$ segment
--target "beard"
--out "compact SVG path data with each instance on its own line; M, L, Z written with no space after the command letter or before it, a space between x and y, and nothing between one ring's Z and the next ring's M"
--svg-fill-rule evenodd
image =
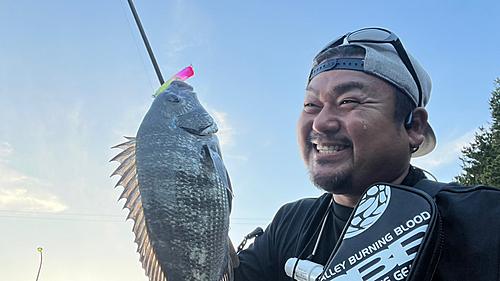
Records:
M352 193L353 179L351 168L352 170L353 163L350 163L349 167L346 171L333 172L328 175L321 175L315 174L309 168L308 171L310 180L317 188L333 194L347 194ZM352 147L352 143L350 139L345 136L337 135L323 134L312 132L307 139L307 146L306 155L310 155L315 148L312 141L342 143L347 145L348 147ZM317 160L316 165L320 165L322 166L339 164L335 162L327 160ZM311 159L310 161L315 161Z
M309 170L309 177L312 183L319 189L321 189L329 193L336 194L347 194L352 192L352 187L353 181L352 174L347 172L341 173L336 173L326 176L321 176L313 173ZM318 161L318 165L325 165L329 163L329 161Z

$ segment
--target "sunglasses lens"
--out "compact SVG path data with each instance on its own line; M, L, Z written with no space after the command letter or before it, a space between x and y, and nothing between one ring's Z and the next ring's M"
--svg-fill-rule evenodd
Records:
M348 38L348 41L379 41L383 42L388 40L391 34L390 32L380 29L371 28L369 29L365 29L356 31L350 34Z
M329 48L335 47L341 45L343 43L345 36L346 35L341 35L343 36L340 36L326 45L322 50L323 51Z

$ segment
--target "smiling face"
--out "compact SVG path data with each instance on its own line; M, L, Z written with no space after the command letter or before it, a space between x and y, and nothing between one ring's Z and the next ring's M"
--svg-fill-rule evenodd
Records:
M407 173L411 156L409 138L402 122L396 122L394 117L395 109L395 90L391 85L379 78L360 71L348 70L334 70L324 72L313 78L306 90L303 109L299 117L297 127L298 145L302 159L308 170L311 178L315 185L334 194L336 201L339 196L355 202L368 186L377 182L386 182L399 183Z

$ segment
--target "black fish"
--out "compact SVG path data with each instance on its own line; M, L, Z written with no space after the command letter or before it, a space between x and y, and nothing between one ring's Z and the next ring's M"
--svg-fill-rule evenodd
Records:
M218 140L215 134L218 129L213 119L201 105L192 87L184 82L175 81L155 98L138 131L136 138L127 137L128 141L115 147L124 150L110 161L122 162L112 175L122 175L116 186L123 186L124 190L120 198L127 198L124 208L130 209L129 217L135 221L133 228L143 268L151 281L167 280L174 281L202 280L207 281L233 280L228 238L232 193L231 183L222 159Z

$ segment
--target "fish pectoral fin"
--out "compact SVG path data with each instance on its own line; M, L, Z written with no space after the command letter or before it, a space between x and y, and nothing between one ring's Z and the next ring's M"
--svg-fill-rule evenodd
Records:
M227 190L227 194L229 205L230 213L232 209L232 202L234 195L229 175L226 168L220 155L217 151L215 151L208 146L205 146L208 151L216 170L219 177L221 179L225 186Z

